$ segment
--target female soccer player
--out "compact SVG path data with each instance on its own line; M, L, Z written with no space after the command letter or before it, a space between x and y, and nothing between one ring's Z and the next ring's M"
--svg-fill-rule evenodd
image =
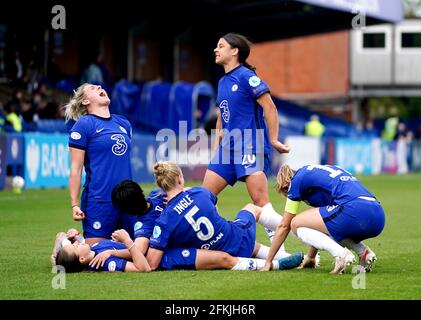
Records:
M73 219L78 221L82 220L84 236L88 244L93 244L101 240L110 238L113 231L121 227L127 230L133 230L133 217L120 212L112 206L111 195L112 188L122 180L131 178L130 154L132 129L128 120L121 116L110 114L109 108L110 100L105 90L101 86L89 84L83 84L76 91L65 107L66 121L71 119L76 121L69 133L69 144L71 163L69 186ZM82 170L85 166L86 178L80 204L79 198Z
M276 189L279 193L287 197L284 216L276 231L267 260L267 265L264 270L269 270L271 259L284 241L290 229L305 243L311 246L309 254L303 262L303 267L313 264L312 260L318 249L324 249L330 252L335 258L335 266L331 273L342 273L355 260L354 256L350 251L339 244L342 241L360 256L360 264L366 271L370 271L373 263L376 258L375 254L360 241L380 235L385 225L385 217L383 208L373 195L351 174L336 166L320 165L307 165L294 172L288 165L283 165L278 172ZM309 209L296 216L300 201L304 201L314 208Z
M256 238L256 220L261 224L260 218L264 209L252 204L246 205L237 215L236 219L232 222L226 220L220 216L216 208L217 197L207 189L200 187L185 189L183 176L180 168L174 162L159 162L153 167L158 186L166 193L168 202L167 206L160 216L156 219L147 256L148 261L152 269L156 268L159 264L166 249L176 247L191 247L204 249L224 251L234 256L266 258L268 248L255 242ZM286 257L291 259L291 264L301 263L302 253L291 255L282 250L272 257L276 259Z
M281 143L278 139L279 126L277 109L272 100L267 84L257 76L253 67L248 64L246 60L249 56L251 43L243 36L235 33L228 33L219 39L217 46L214 50L216 64L223 66L225 74L220 80L218 86L217 104L219 111L216 127L217 131L214 148L216 152L208 167L202 185L217 196L228 184L232 186L239 180L245 182L250 196L254 204L261 207L267 206L268 210L274 211L269 199L267 175L268 175L271 147L281 153L289 152L289 147ZM282 216L278 216L277 224Z

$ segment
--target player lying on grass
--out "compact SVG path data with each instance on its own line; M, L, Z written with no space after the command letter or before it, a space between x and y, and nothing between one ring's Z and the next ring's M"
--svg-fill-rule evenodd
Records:
M181 170L174 162L159 162L153 166L157 184L166 194L168 202L166 207L156 220L147 254L147 259L152 269L157 269L167 248L182 247L193 247L199 249L206 249L224 251L234 256L247 257L266 258L268 253L262 245L256 243L256 221L263 222L263 226L270 228L273 221L278 221L278 217L271 217L273 211L267 211L252 204L246 205L237 215L235 221L228 221L218 214L216 207L217 197L208 190L202 187L184 188L184 178ZM290 257L292 262L298 262L297 267L303 258L301 251L291 256L282 249L280 253L277 249L277 253L273 255L272 260L283 257ZM277 269L276 261L270 264Z
M373 195L353 176L348 172L337 166L321 165L310 165L304 166L295 172L288 165L283 165L278 172L276 190L287 198L283 219L277 228L267 259L267 264L263 270L269 270L271 266L271 260L284 241L291 228L300 240L311 246L310 252L300 267L313 266L316 252L321 249L329 251L335 258L335 265L331 273L341 273L345 271L346 267L355 261L355 257L346 247L353 249L360 257L360 271L370 271L375 260L376 256L373 251L360 241L377 236L382 232L385 222L385 217L383 208ZM297 215L301 200L313 207ZM338 243L342 243L345 247Z
M70 229L67 234L63 232L57 234L52 256L52 265L62 265L67 272L96 271L147 272L152 271L143 253L137 248L127 232L123 229L115 231L112 235L113 240L103 240L91 246L75 238L80 234L76 229ZM240 258L234 257L224 252L189 248L174 248L166 251L160 265L159 270L206 270L217 269L240 270L257 270L258 267L263 267L265 261L263 260L248 258ZM291 256L278 261L279 268L288 269L297 265L297 259Z

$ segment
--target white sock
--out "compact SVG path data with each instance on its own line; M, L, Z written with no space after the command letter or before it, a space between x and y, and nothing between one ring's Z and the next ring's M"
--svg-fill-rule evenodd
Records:
M272 243L274 235L275 235L275 231L272 230L268 228L264 228L268 236L271 243Z
M239 257L237 264L230 270L244 271L255 270L259 270L263 268L265 264L265 260L261 259L249 258L243 258Z
M367 247L363 242L355 243L353 240L349 239L345 239L341 241L341 245L353 250L354 251L360 256L362 255L364 251Z
M276 212L273 208L272 204L270 202L263 206L262 209L258 223L267 228L273 231L275 231L277 227L280 223L282 220L282 216Z
M256 258L262 259L266 259L269 253L270 248L269 247L264 245L260 245L260 247L256 255ZM285 251L284 245L283 244L276 254L274 258L275 259L279 259L284 258L290 256L290 254L289 253Z
M341 255L345 249L328 236L322 232L312 229L304 227L299 227L301 228L297 228L297 235L299 239L303 242L320 250L322 249L327 251L333 255L331 256L337 257Z

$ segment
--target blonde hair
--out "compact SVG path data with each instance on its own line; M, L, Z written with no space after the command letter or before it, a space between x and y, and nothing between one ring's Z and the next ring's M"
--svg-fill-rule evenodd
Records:
M157 184L162 189L167 192L176 186L176 179L182 175L181 170L175 162L167 161L159 161L154 165L153 169Z
M288 192L290 185L292 176L295 174L295 171L287 165L283 164L279 170L277 175L275 188L277 192L287 197Z
M67 122L71 119L76 121L82 116L88 114L88 111L86 106L82 104L82 100L83 101L85 97L84 92L84 88L89 84L85 83L78 87L77 90L74 90L74 94L67 104L63 106L63 107L65 111L65 121Z

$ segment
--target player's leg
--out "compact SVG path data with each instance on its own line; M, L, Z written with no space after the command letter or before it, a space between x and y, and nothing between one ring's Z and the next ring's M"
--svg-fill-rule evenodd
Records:
M208 169L209 170L206 170L205 176L203 181L202 186L203 187L207 189L216 195L218 195L229 183L222 177L217 173L213 171Z
M259 259L237 257L234 257L227 253L226 252L210 250L196 249L196 261L195 265L197 270L205 270L222 269L242 271L257 270L262 269L266 261Z
M348 238L341 241L340 244L354 251L359 257L359 264L366 272L370 272L372 269L377 258L376 254L365 244L362 241L356 242L353 240Z
M245 181L247 189L251 199L255 205L262 207L269 203L268 183L266 175L263 171L259 171L245 177Z
M332 273L341 273L345 270L346 266L350 265L355 259L354 255L346 248L343 247L330 237L331 233L328 229L323 218L318 208L311 208L293 218L291 222L291 228L301 241L311 246L320 250L327 250L331 255L335 257L335 267L332 271ZM325 207L321 207L324 211L329 210L330 216L333 220L341 209L339 206L327 209Z
M274 258L272 262L272 270L285 270L295 268L299 266L302 262L304 256L302 252L296 252L292 254L288 254L286 255L279 251ZM265 262L269 251L269 247L268 247L256 242L253 252L253 257L255 257Z

